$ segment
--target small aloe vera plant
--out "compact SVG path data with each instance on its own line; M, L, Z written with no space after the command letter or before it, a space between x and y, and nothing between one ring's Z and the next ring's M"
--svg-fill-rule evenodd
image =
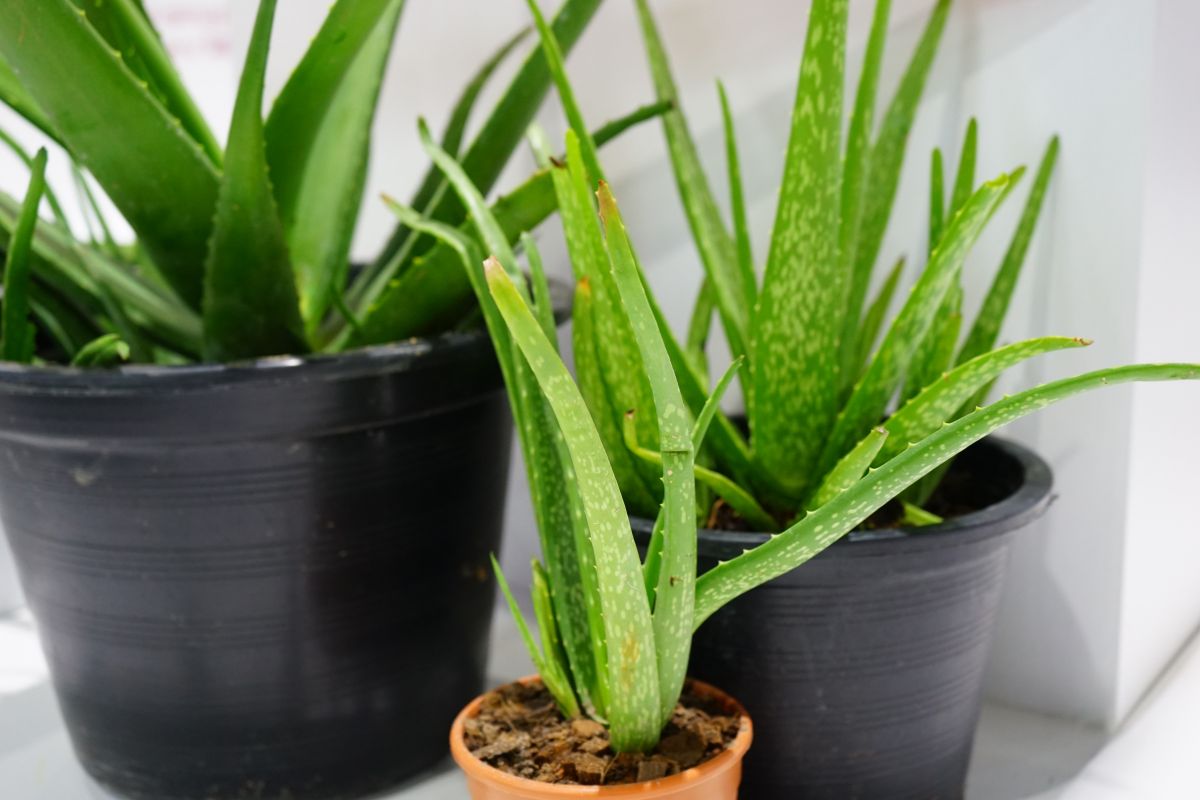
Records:
M542 679L567 718L585 714L607 725L616 752L645 751L655 744L681 693L694 630L724 604L809 560L970 445L1020 417L1090 389L1137 380L1199 379L1200 364L1168 364L1108 369L1046 384L947 420L927 409L957 407L955 383L934 387L916 409L900 418L908 447L886 452L887 428L869 429L826 475L802 512L771 539L698 577L696 573L698 456L713 442L722 394L746 366L743 354L698 404L696 369L668 332L644 278L613 195L603 179L594 141L579 126L579 112L563 74L560 47L530 0L572 129L567 132L566 159L547 158L578 283L574 323L597 348L631 345L638 360L625 362L648 387L649 397L639 411L654 418L659 441L654 459L663 488L654 537L644 559L639 555L621 492L615 462L604 440L604 422L595 418L581 390L594 376L582 362L577 384L557 351L549 288L532 238L521 239L531 278L527 282L503 228L459 164L421 128L424 145L466 207L479 236L471 237L393 200L388 202L405 226L433 236L457 253L477 296L505 378L524 455L544 561L533 562L532 599L539 635L536 640L498 568L499 581ZM602 318L588 314L603 301L613 313ZM545 154L544 137L533 131L534 148Z
M264 117L263 86L276 0L260 1L226 145L222 149L181 80L140 0L8 0L0 5L0 99L38 128L72 163L88 232L73 232L51 187L44 194L54 217L33 228L25 283L6 287L5 306L24 309L34 326L35 351L46 360L93 364L96 350L145 362L172 363L325 352L443 332L474 319L472 292L451 250L399 224L377 257L353 271L349 253L362 202L375 110L405 0L337 0L294 72ZM495 69L524 39L518 34L483 65L454 106L441 141L446 150L461 156L466 171L485 192L493 186L552 83L541 49L533 49L471 141L465 135L474 107ZM555 199L550 177L542 171L496 202L492 210L511 241L553 212ZM432 166L411 202L427 216L471 233L465 210ZM602 0L565 0L551 24L566 47L576 43ZM138 237L132 245L115 243L92 193L98 183ZM22 222L20 202L0 193L0 248L10 252ZM638 111L596 132L604 140L663 110L660 104ZM32 166L35 159L2 130L0 140Z

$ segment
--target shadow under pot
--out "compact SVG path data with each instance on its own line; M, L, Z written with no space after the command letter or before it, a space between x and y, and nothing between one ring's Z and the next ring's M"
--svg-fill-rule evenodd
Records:
M80 762L95 780L120 796L158 800L259 797L350 798L385 789L446 755L445 731L462 705L482 689L493 598L489 554L499 547L512 424L491 343L483 334L461 334L322 357L269 359L226 366L140 367L95 371L0 365L0 514L38 627L65 722Z
M1034 522L1050 504L1052 479L1048 465L1029 449L992 436L964 452L955 461L942 486L965 513L936 526L915 529L887 529L853 532L801 567L731 602L706 622L694 638L690 674L724 688L744 704L756 725L756 746L747 756L741 796L744 800L902 800L906 798L962 798L980 709L983 679L1005 576L1012 533ZM765 541L765 534L702 530L699 534L700 572ZM647 542L652 522L634 519L639 540Z

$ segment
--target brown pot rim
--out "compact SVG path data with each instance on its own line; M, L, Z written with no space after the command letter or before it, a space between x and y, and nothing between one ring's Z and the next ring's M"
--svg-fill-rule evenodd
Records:
M592 786L546 783L512 775L489 765L472 755L465 745L463 731L465 720L477 714L486 693L474 699L457 715L450 732L450 748L453 759L468 776L532 798L617 798L634 797L645 798L668 797L674 792L702 781L708 781L738 765L750 747L753 737L753 726L749 715L738 701L719 689L701 681L688 679L693 691L715 699L741 718L738 734L722 753L703 763L666 778L638 783L607 786ZM512 682L523 684L541 680L537 675L524 677Z

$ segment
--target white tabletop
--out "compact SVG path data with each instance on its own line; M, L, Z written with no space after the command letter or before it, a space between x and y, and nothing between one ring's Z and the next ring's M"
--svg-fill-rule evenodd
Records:
M88 779L73 757L46 674L33 626L26 613L0 618L0 796L7 800L112 800ZM1103 743L1103 736L1093 729L1026 712L987 706L984 711L968 788L969 800L1043 800L1059 796L1059 788L1077 774ZM467 795L460 775L449 760L379 800L461 800ZM532 671L508 614L499 612L494 626L490 673L495 684Z

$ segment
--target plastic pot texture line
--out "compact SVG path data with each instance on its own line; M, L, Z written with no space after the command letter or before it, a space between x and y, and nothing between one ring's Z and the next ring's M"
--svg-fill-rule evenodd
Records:
M90 776L118 795L149 800L261 797L352 798L393 785L446 754L445 730L464 702L482 690L494 590L487 558L499 545L512 425L492 345L484 334L457 334L326 357L267 359L230 366L140 367L94 371L0 365L0 513L39 632L75 753Z
M906 798L961 798L979 714L984 672L1003 584L1011 535L1040 516L1051 502L1050 468L1029 449L992 436L960 455L951 470L968 476L984 498L977 510L920 531L898 529L854 532L802 567L732 602L704 624L695 637L690 671L698 678L724 687L744 704L756 723L757 743L746 761L742 797L747 800L902 800ZM699 542L700 571L766 540L763 534L701 531ZM634 519L634 527L645 542L651 522Z
M452 757L465 774L471 800L538 800L560 798L594 798L598 800L633 798L640 800L737 800L743 760L751 745L754 735L751 719L738 701L720 689L699 681L692 681L693 691L716 701L730 713L740 714L742 722L738 734L726 750L709 761L667 778L633 784L605 786L550 784L519 777L495 768L478 759L469 752L464 742L464 722L478 713L483 697L477 697L460 712L451 727L450 748ZM520 681L525 683L538 679L529 676Z

